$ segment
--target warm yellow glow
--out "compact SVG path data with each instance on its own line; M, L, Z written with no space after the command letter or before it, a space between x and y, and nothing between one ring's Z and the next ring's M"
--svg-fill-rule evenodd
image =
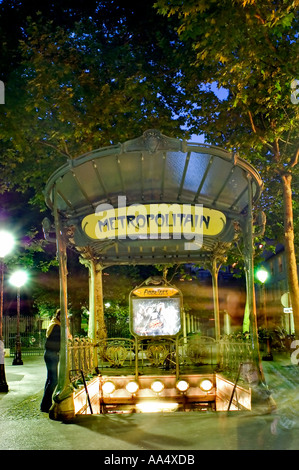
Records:
M155 381L151 384L151 388L155 393L159 393L164 389L164 385L161 381L157 380Z
M136 407L137 411L144 413L167 412L173 412L177 410L179 405L177 404L179 403L167 403L154 400L156 401L149 401L136 404Z
M206 392L210 391L213 387L213 383L212 381L208 379L205 379L201 381L199 386L200 386L201 389Z
M134 290L133 292L136 296L144 298L145 297L170 297L179 293L179 292L176 288L170 287L150 287L146 286L148 287L142 287Z
M187 390L189 387L189 385L187 381L183 380L179 380L176 385L177 389L182 392L188 391Z
M173 212L172 204L150 203L152 204L137 204L129 206L113 207L97 211L84 217L81 226L83 230L90 238L99 240L110 239L123 239L131 236L131 235L140 237L145 236L152 238L155 235L163 235L168 239L173 234L181 233L186 234L215 236L221 233L226 225L226 218L225 214L217 210L197 205L176 204L178 211L186 216L182 227L181 217L177 217ZM128 216L140 222L130 223ZM205 220L209 220L208 224L204 223Z
M137 382L131 381L133 382L129 382L126 386L126 389L129 393L133 394L137 392L139 388L139 386Z
M115 386L113 382L109 381L106 382L102 385L102 389L105 394L110 394L114 392L115 388Z

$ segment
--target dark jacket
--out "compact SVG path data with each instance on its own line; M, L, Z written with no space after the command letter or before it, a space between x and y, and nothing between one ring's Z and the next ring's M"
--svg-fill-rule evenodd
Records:
M51 332L47 338L46 341L45 345L45 349L48 351L54 351L58 353L59 353L60 349L60 336L61 334L60 325L55 324Z

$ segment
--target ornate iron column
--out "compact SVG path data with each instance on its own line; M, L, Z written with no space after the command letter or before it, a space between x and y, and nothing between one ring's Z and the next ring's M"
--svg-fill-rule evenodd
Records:
M94 343L96 340L96 324L95 301L95 274L94 263L89 259L84 258L80 258L81 264L88 268L89 276L89 309L88 332L88 336Z
M264 376L261 364L259 349L256 304L254 280L254 252L253 239L254 235L253 226L252 185L252 178L250 174L247 175L248 187L248 210L245 221L242 225L244 244L244 259L246 283L246 292L247 296L246 305L248 309L251 341L254 360L260 372L262 381L264 381Z
M212 264L211 269L212 281L213 295L214 309L215 331L215 337L216 341L220 341L220 324L219 303L218 281L218 277L220 266L221 268L221 263L218 264L216 258L214 258Z
M204 267L210 271L212 279L213 300L214 308L215 332L215 340L219 342L221 333L220 328L220 318L219 301L218 280L218 276L221 266L224 261L225 257L218 253L213 258L213 259L204 263Z
M69 339L68 326L67 299L67 258L66 243L63 236L63 230L57 208L57 192L55 187L54 200L54 214L57 245L57 254L59 262L60 296L61 322L61 332L60 355L59 366L58 383L53 398L54 404L50 411L50 418L57 420L67 421L75 416L75 412L73 394L73 387L70 381L70 376L69 372L70 368L69 358L68 337Z
M88 267L89 271L89 308L90 316L89 314L88 335L89 337L95 344L100 340L106 339L107 335L106 327L104 319L103 293L102 274L103 268L101 264L97 263L97 261L93 259L87 260L85 259L81 262ZM95 370L98 366L98 358L95 348L94 362Z
M102 277L103 267L100 263L96 262L94 264L94 291L95 307L96 329L96 337L98 341L103 340L107 338L107 332L104 317L103 291L103 282Z

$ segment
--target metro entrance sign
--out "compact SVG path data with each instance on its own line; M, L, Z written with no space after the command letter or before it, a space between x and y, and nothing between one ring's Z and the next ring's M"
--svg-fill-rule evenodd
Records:
M75 247L84 257L97 260L103 267L115 264L135 264L203 262L211 264L215 258L222 259L235 239L243 233L251 236L251 225L255 224L255 234L261 230L263 217L252 217L253 204L259 199L263 184L256 170L247 162L236 154L205 144L194 144L165 136L156 130L147 130L139 137L126 142L95 150L71 160L55 171L48 181L45 192L47 206L58 214L67 243ZM52 224L49 220L45 225L45 234Z
M61 323L61 340L59 378L54 397L53 418L66 420L74 416L73 390L70 383L67 288L67 247L78 250L82 263L89 268L90 292L89 338L95 344L106 340L103 301L103 270L110 266L196 263L207 267L211 273L213 293L215 336L217 342L221 337L221 328L218 289L218 275L220 267L226 260L228 252L238 239L242 238L243 256L246 267L246 291L253 348L253 359L263 380L258 348L257 317L255 299L253 238L263 233L265 222L263 214L255 210L263 188L263 182L254 167L236 153L204 144L189 143L163 134L156 129L149 129L137 138L98 149L69 160L52 174L47 183L45 190L45 202L53 214L59 264ZM131 331L137 338L136 343L153 338L175 342L177 351L178 340L182 330L182 296L170 291L163 292L154 289L167 286L154 286L146 285L140 296L131 294ZM46 219L43 223L45 237L53 240L51 221ZM176 377L179 373L179 361L176 361ZM95 367L98 358L95 353Z
M225 227L226 223L226 217L221 211L205 208L201 205L181 204L151 203L153 204L133 204L130 206L119 206L116 208L107 204L102 204L98 206L95 213L87 216L82 220L82 229L90 238L99 240L110 239L124 239L129 238L134 239L141 237L144 239L158 238L166 239L172 237L177 240L183 238L188 239L194 238L196 241L204 235L211 236L219 235ZM118 200L123 199L119 196Z

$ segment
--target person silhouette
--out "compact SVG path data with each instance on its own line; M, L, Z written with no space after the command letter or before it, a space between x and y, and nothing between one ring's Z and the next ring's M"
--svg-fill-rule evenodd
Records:
M44 358L46 364L47 370L47 376L42 400L40 408L42 412L46 412L48 413L52 405L52 399L53 393L58 382L58 369L60 346L61 327L60 324L60 309L58 309L54 317L51 321L47 330L46 334L46 338Z

